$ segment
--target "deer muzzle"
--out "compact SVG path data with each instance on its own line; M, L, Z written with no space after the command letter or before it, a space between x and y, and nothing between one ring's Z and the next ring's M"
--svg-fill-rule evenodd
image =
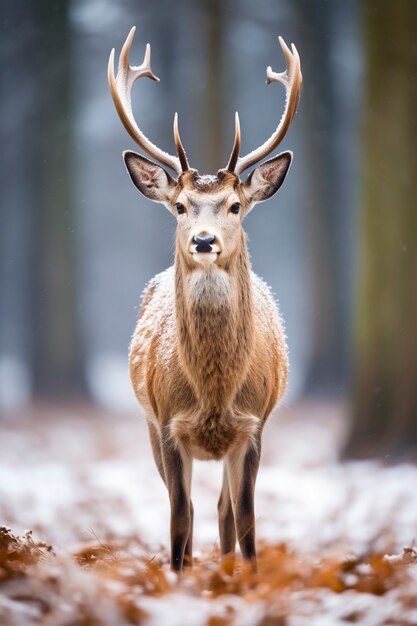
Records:
M196 262L204 264L209 264L215 262L218 256L221 252L221 247L219 239L215 234L204 232L193 236L191 238L189 246L189 250Z

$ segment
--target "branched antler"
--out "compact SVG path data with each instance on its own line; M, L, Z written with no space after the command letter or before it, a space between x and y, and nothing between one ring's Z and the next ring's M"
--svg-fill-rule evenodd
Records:
M174 122L174 136L178 157L170 155L159 148L147 138L137 125L132 111L131 92L133 85L137 79L144 77L159 81L151 69L151 47L147 44L143 63L139 66L129 66L130 51L136 28L134 26L130 31L120 54L118 66L117 77L114 72L114 60L115 52L113 48L110 54L108 68L108 78L111 94L117 111L121 120L127 131L137 144L152 157L164 165L172 169L178 175L189 169L185 151L181 141L178 129L178 117L175 113Z
M241 137L240 136L240 126L238 113L236 113L235 122L235 139L231 155L227 165L227 169L239 175L244 171L270 154L279 144L283 139L287 132L295 115L300 96L302 84L302 77L300 63L300 59L295 45L291 43L291 52L282 37L278 37L286 62L287 68L284 72L280 73L273 72L270 66L267 69L267 76L266 83L277 82L282 84L286 90L286 100L284 112L276 130L260 147L254 150L242 158L239 157Z

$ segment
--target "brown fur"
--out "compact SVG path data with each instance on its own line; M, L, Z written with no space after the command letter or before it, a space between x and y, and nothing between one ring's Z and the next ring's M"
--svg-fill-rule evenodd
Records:
M175 310L167 311L166 306L174 307L174 301L159 292L159 280L157 276L147 290L131 347L131 378L138 399L146 407L151 407L157 421L162 425L173 421L172 431L175 438L184 440L208 453L212 458L221 459L240 432L245 437L253 432L252 416L260 420L260 427L285 389L287 369L286 349L282 328L271 313L273 306L266 288L261 297L265 298L263 316L267 316L266 327L260 328L256 307L253 301L251 275L244 234L242 234L241 250L228 273L236 287L236 293L227 301L218 306L210 301L188 302L184 279L190 271L178 252L175 264ZM171 338L173 348L168 365L161 363L158 351L158 334L154 335L146 353L147 368L137 366L143 352L143 337L148 335L141 322L149 302L153 297L161 299L161 318L156 326L163 325L166 317L175 317L175 331Z
M245 558L255 559L254 532L250 528L254 525L253 494L260 453L260 437L266 419L285 390L287 375L287 351L281 322L269 289L250 269L245 234L239 220L231 225L221 214L224 204L239 199L242 205L242 217L250 209L248 193L235 175L222 171L215 177L201 177L193 170L181 175L169 202L173 207L179 198L194 207L209 205L211 219L233 233L234 247L209 267L199 268L183 245L189 231L180 235L187 223L179 221L175 265L154 278L146 290L130 351L130 373L135 392L147 415L155 461L169 491L171 500L172 562L174 569L181 569L184 555L191 560L192 531L186 532L190 525L189 496L192 458L225 459L225 478L219 508L222 551L229 550L235 534L227 527L233 510L237 536Z

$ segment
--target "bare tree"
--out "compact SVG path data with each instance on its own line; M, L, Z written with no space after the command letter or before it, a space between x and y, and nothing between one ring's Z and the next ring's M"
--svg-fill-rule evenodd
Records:
M0 86L2 94L0 106L0 137L2 148L0 155L0 176L1 198L0 227L0 409L14 409L29 401L32 385L31 368L30 364L32 352L32 328L31 291L33 259L33 245L32 234L35 224L33 205L36 187L36 160L35 148L36 126L32 123L38 107L38 93L34 72L34 57L32 53L35 37L33 2L16 3L11 0L4 0L0 6L1 37L0 46Z
M364 7L364 25L367 65L365 113L364 119L363 210L361 220L361 247L358 271L358 295L355 340L355 362L353 408L353 428L345 451L348 456L397 455L417 448L417 335L416 331L417 309L417 154L415 142L417 134L417 47L416 43L417 3L411 0L394 3L384 0L377 3L367 0Z
M38 130L37 148L38 154L37 172L39 189L37 208L36 250L34 314L34 367L35 387L39 392L66 393L82 388L83 375L78 313L75 298L75 265L73 204L71 194L72 177L70 156L71 138L71 80L69 59L70 33L68 22L68 1L57 2L48 1L35 6L35 16L38 26L37 78L40 97L39 114L36 123Z

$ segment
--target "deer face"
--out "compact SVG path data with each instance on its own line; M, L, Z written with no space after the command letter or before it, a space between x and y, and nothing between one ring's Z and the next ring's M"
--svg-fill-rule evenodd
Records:
M135 153L129 151L124 153L124 160L132 181L142 194L150 200L164 204L177 219L177 249L189 266L208 266L215 263L222 267L227 266L236 255L242 240L242 221L255 204L268 199L275 194L283 182L292 160L292 153L285 152L261 165L253 171L245 181L241 182L237 175L227 170L221 170L214 176L200 176L196 170L187 170L175 181L162 167Z

